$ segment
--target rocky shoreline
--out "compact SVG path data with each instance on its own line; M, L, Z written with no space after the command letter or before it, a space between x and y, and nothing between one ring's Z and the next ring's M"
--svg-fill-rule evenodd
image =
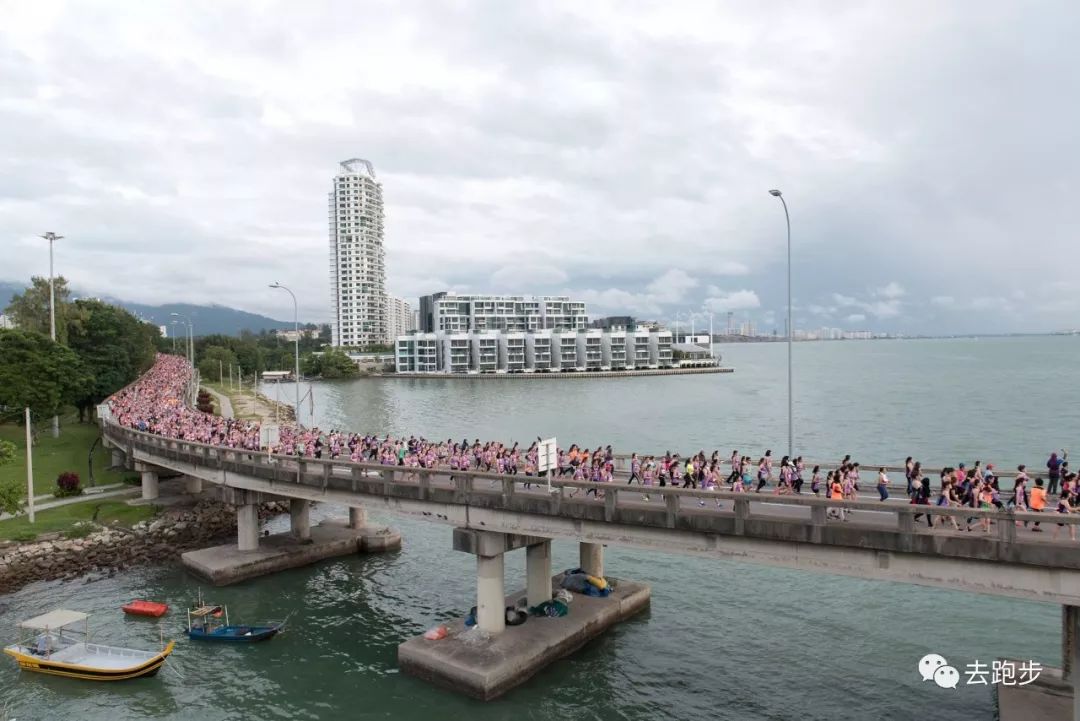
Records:
M182 552L215 544L236 533L236 514L233 506L212 500L202 500L193 506L168 508L151 520L141 522L129 529L118 527L98 527L83 538L65 538L63 534L47 534L32 542L0 544L0 594L10 593L32 582L54 580L71 580L86 576L110 576L131 567L178 560ZM260 507L260 517L265 518L288 512L288 503L270 502Z

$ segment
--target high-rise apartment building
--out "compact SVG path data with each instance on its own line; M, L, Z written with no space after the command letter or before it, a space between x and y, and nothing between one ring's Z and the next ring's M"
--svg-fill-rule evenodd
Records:
M398 337L416 329L415 320L415 314L408 302L401 298L394 296L388 296L387 306L388 310L388 320L389 334L386 343L393 344Z
M584 302L574 301L565 296L460 295L452 293L438 293L420 298L420 331L425 332L477 332L491 330L518 332L542 330L576 330L586 328L589 322Z
M333 188L329 195L331 314L333 346L362 347L377 343L384 343L391 338L385 289L384 218L382 186L376 179L372 163L362 159L352 159L341 162L341 171L333 178Z

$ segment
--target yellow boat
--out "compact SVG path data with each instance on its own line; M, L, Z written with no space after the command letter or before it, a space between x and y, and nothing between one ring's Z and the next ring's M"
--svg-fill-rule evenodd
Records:
M160 651L147 651L108 646L89 642L88 614L65 610L56 610L19 624L19 642L4 648L4 653L14 658L22 670L93 681L118 681L156 675L175 646L172 640Z

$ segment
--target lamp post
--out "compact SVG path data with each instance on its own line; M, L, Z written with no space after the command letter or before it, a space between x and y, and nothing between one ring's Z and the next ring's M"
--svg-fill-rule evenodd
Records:
M295 294L288 288L275 281L268 287L282 289L289 293L292 298L294 306L294 329L295 337L294 341L295 359L295 366L294 370L295 378L295 421L299 427L300 407L300 377L299 354L298 306Z
M187 344L186 355L190 364L194 368L193 328L193 325L190 318L183 314L173 312L169 314L175 317L182 318L185 322L187 329L188 340Z
M791 252L791 233L790 218L786 202L779 189L773 189L768 192L773 196L780 199L784 209L787 231L787 295L788 299L787 316L788 375L788 456L793 458L793 386L792 353L793 326L792 319L792 275Z
M49 285L50 297L49 301L50 323L50 338L54 343L56 339L55 304L53 248L54 242L65 237L49 231L39 237L41 237L49 242ZM53 437L59 437L59 417L55 414L52 419L52 433Z

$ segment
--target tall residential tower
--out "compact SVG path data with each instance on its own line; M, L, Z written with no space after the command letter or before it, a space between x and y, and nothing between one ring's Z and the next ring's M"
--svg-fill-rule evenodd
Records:
M332 344L336 346L359 347L385 342L389 335L385 286L384 215L381 183L376 180L372 163L362 159L352 159L341 162L341 172L335 176L329 198L331 307L333 317L332 328Z

